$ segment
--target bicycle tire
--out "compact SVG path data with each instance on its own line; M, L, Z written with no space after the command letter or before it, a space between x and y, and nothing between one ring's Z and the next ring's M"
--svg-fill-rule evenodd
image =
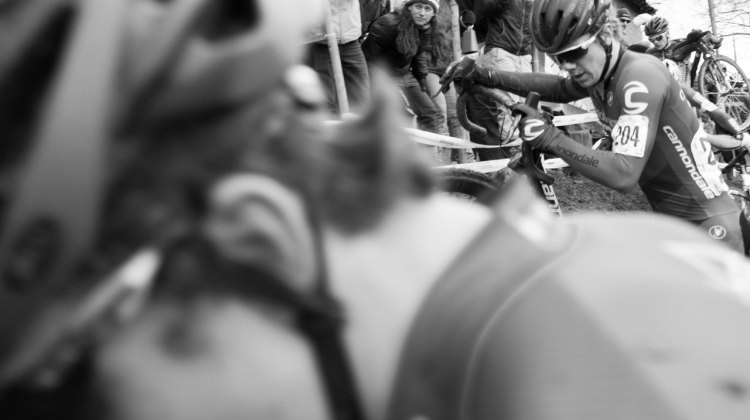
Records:
M487 204L491 198L501 187L501 182L490 176L484 173L472 170L459 168L438 169L438 189L446 194L470 201L476 201L483 204Z
M747 129L750 125L750 97L747 90L750 85L750 81L736 62L728 57L720 55L714 60L705 60L700 67L698 74L698 89L701 94L735 119L739 123L741 131ZM721 70L725 65L727 74L731 76L728 81L731 89L727 92L721 92L717 87L717 75L725 73Z

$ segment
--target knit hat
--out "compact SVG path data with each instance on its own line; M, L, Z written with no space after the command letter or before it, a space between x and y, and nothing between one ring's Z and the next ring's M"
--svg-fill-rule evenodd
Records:
M616 14L618 20L627 19L625 20L632 21L632 18L630 13L628 9L623 7L624 8L621 8L617 9Z
M421 3L428 4L432 6L435 12L437 12L439 8L439 1L437 0L408 0L403 3L403 7L406 8L416 3Z

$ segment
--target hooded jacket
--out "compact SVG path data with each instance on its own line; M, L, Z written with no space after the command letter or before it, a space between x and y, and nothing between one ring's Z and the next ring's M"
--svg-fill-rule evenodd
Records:
M417 79L423 79L428 75L427 61L423 52L426 47L426 37L424 31L420 31L421 44L416 54L404 54L398 51L396 40L399 33L398 24L400 17L395 13L389 13L374 21L362 45L362 49L369 65L378 63L385 66L390 73L396 76L404 76L411 70Z
M515 55L529 55L532 51L532 43L529 26L532 4L533 0L476 0L473 5L476 16L478 32L484 32L483 36L486 47L491 48L501 48Z

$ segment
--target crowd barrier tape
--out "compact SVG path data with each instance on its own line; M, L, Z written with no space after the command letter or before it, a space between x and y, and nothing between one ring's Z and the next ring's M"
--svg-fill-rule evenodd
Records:
M445 135L438 134L414 128L406 127L403 128L413 141L420 144L439 147L461 149L487 148L510 147L520 145L520 139L516 141L503 145L490 145L480 144L463 139ZM575 124L580 124L599 121L598 117L596 113L585 113L570 115L554 116L552 121L554 126L565 126ZM330 125L335 125L343 122L338 120L329 120L324 123ZM354 115L350 114L347 119L358 118Z
M492 160L459 164L452 164L433 167L435 169L466 169L478 172L487 173L495 172L503 169L507 166L510 159L506 158L504 159Z
M434 169L467 169L484 173L489 173L498 171L503 169L507 166L510 159L503 159L484 161L459 164L453 164L437 166ZM546 158L542 159L542 164L545 170L554 169L561 169L569 166L565 161L560 158L555 157L553 158ZM592 147L592 149L597 149L602 141L598 140Z

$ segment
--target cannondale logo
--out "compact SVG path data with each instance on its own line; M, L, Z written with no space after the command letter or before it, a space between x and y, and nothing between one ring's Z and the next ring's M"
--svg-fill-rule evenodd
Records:
M633 95L637 93L649 93L648 89L642 82L636 81L631 81L625 85L624 90L625 88L624 98L625 112L629 114L639 114L646 110L648 103L635 101L633 99Z
M524 124L524 129L523 138L526 140L534 140L540 135L544 132L544 128L543 128L546 124L544 121L536 119L531 119ZM538 129L538 130L534 131L532 129ZM543 127L541 129L537 128Z
M714 226L712 226L709 230L709 234L711 238L715 239L720 240L726 237L727 233L726 229L722 226L718 225Z

